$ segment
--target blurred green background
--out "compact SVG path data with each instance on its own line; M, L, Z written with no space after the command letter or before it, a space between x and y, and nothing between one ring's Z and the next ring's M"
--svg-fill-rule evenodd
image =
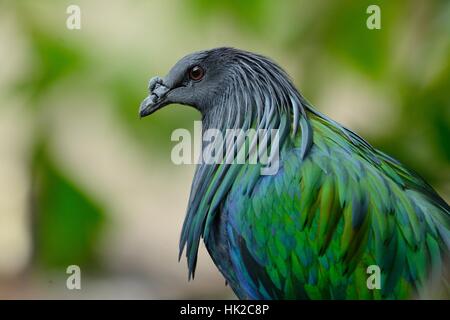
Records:
M185 262L177 263L177 248L194 166L175 166L170 160L170 132L179 127L189 128L201 117L191 108L171 106L144 120L138 118L138 106L147 93L147 80L154 75L164 75L179 58L192 51L226 45L261 53L272 58L287 70L304 96L320 110L363 136L376 147L386 151L423 175L448 202L450 198L450 1L280 1L259 0L115 1L16 1L0 0L0 298L233 298L232 294L202 247L196 279L188 283ZM66 290L66 268L74 263L82 269L82 290ZM381 9L381 31L366 28L367 6L377 3ZM66 29L67 7L73 3L81 7L81 30Z

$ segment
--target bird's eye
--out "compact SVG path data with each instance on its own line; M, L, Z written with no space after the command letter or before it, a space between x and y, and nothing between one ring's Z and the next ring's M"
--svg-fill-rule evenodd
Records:
M202 79L204 75L204 69L199 66L193 66L189 71L189 76L191 80L197 81Z

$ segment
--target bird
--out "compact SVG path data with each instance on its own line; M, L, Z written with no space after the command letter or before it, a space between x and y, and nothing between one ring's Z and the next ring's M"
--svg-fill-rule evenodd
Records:
M229 129L277 131L279 142L265 145L266 151L277 148L279 168L274 174L262 174L263 163L199 163L196 167L179 245L180 259L185 251L189 279L194 278L199 247L202 240L214 263L238 298L251 300L294 299L411 299L423 297L430 282L440 284L448 295L448 260L450 244L450 207L424 179L392 157L373 147L359 135L318 111L296 88L288 74L271 59L259 54L231 47L222 47L190 53L178 61L165 77L153 77L148 84L149 95L142 101L139 110L140 117L145 117L171 103L193 107L201 113L203 131L210 129L224 131ZM248 144L231 141L221 147L227 150L243 150L248 159L250 153Z

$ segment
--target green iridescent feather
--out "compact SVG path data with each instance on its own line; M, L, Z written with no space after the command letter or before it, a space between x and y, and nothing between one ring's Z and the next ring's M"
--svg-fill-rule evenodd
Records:
M223 211L227 211L226 203L234 204L229 216L233 227L229 229L235 239L242 238L244 249L235 255L244 261L243 255L250 255L267 276L264 283L251 275L253 266L243 264L251 287L257 288L249 298L264 298L263 291L272 298L352 299L409 298L419 293L431 275L439 277L444 273L442 262L448 251L450 222L448 205L416 174L404 168L401 164L357 139L351 139L352 133L320 117L310 114L309 118L313 131L313 145L304 161L299 162L301 139L300 133L285 143L281 157L282 167L277 175L260 178L251 193L242 194L240 186L244 184L251 169L245 167L231 189ZM369 275L366 268L371 265L378 265L381 270L381 290L370 289L366 286Z

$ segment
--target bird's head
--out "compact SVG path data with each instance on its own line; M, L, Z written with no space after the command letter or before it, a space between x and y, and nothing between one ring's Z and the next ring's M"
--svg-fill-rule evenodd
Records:
M211 59L211 55L206 51L202 51L193 53L184 57L176 63L164 78L158 77L153 77L149 82L149 95L142 103L140 109L140 116L143 117L149 115L167 105L176 103L191 106L200 110L204 110L211 105L217 96L227 76L226 65L220 65L225 61L217 59Z
M149 82L149 95L141 104L139 112L141 117L147 116L169 104L180 104L194 107L202 113L204 119L215 124L216 128L233 127L241 126L245 118L253 119L257 122L264 118L265 113L285 112L289 118L296 118L301 107L300 96L283 70L268 58L253 53L232 48L217 48L209 50L195 52L184 57L176 63L165 77L154 77Z

